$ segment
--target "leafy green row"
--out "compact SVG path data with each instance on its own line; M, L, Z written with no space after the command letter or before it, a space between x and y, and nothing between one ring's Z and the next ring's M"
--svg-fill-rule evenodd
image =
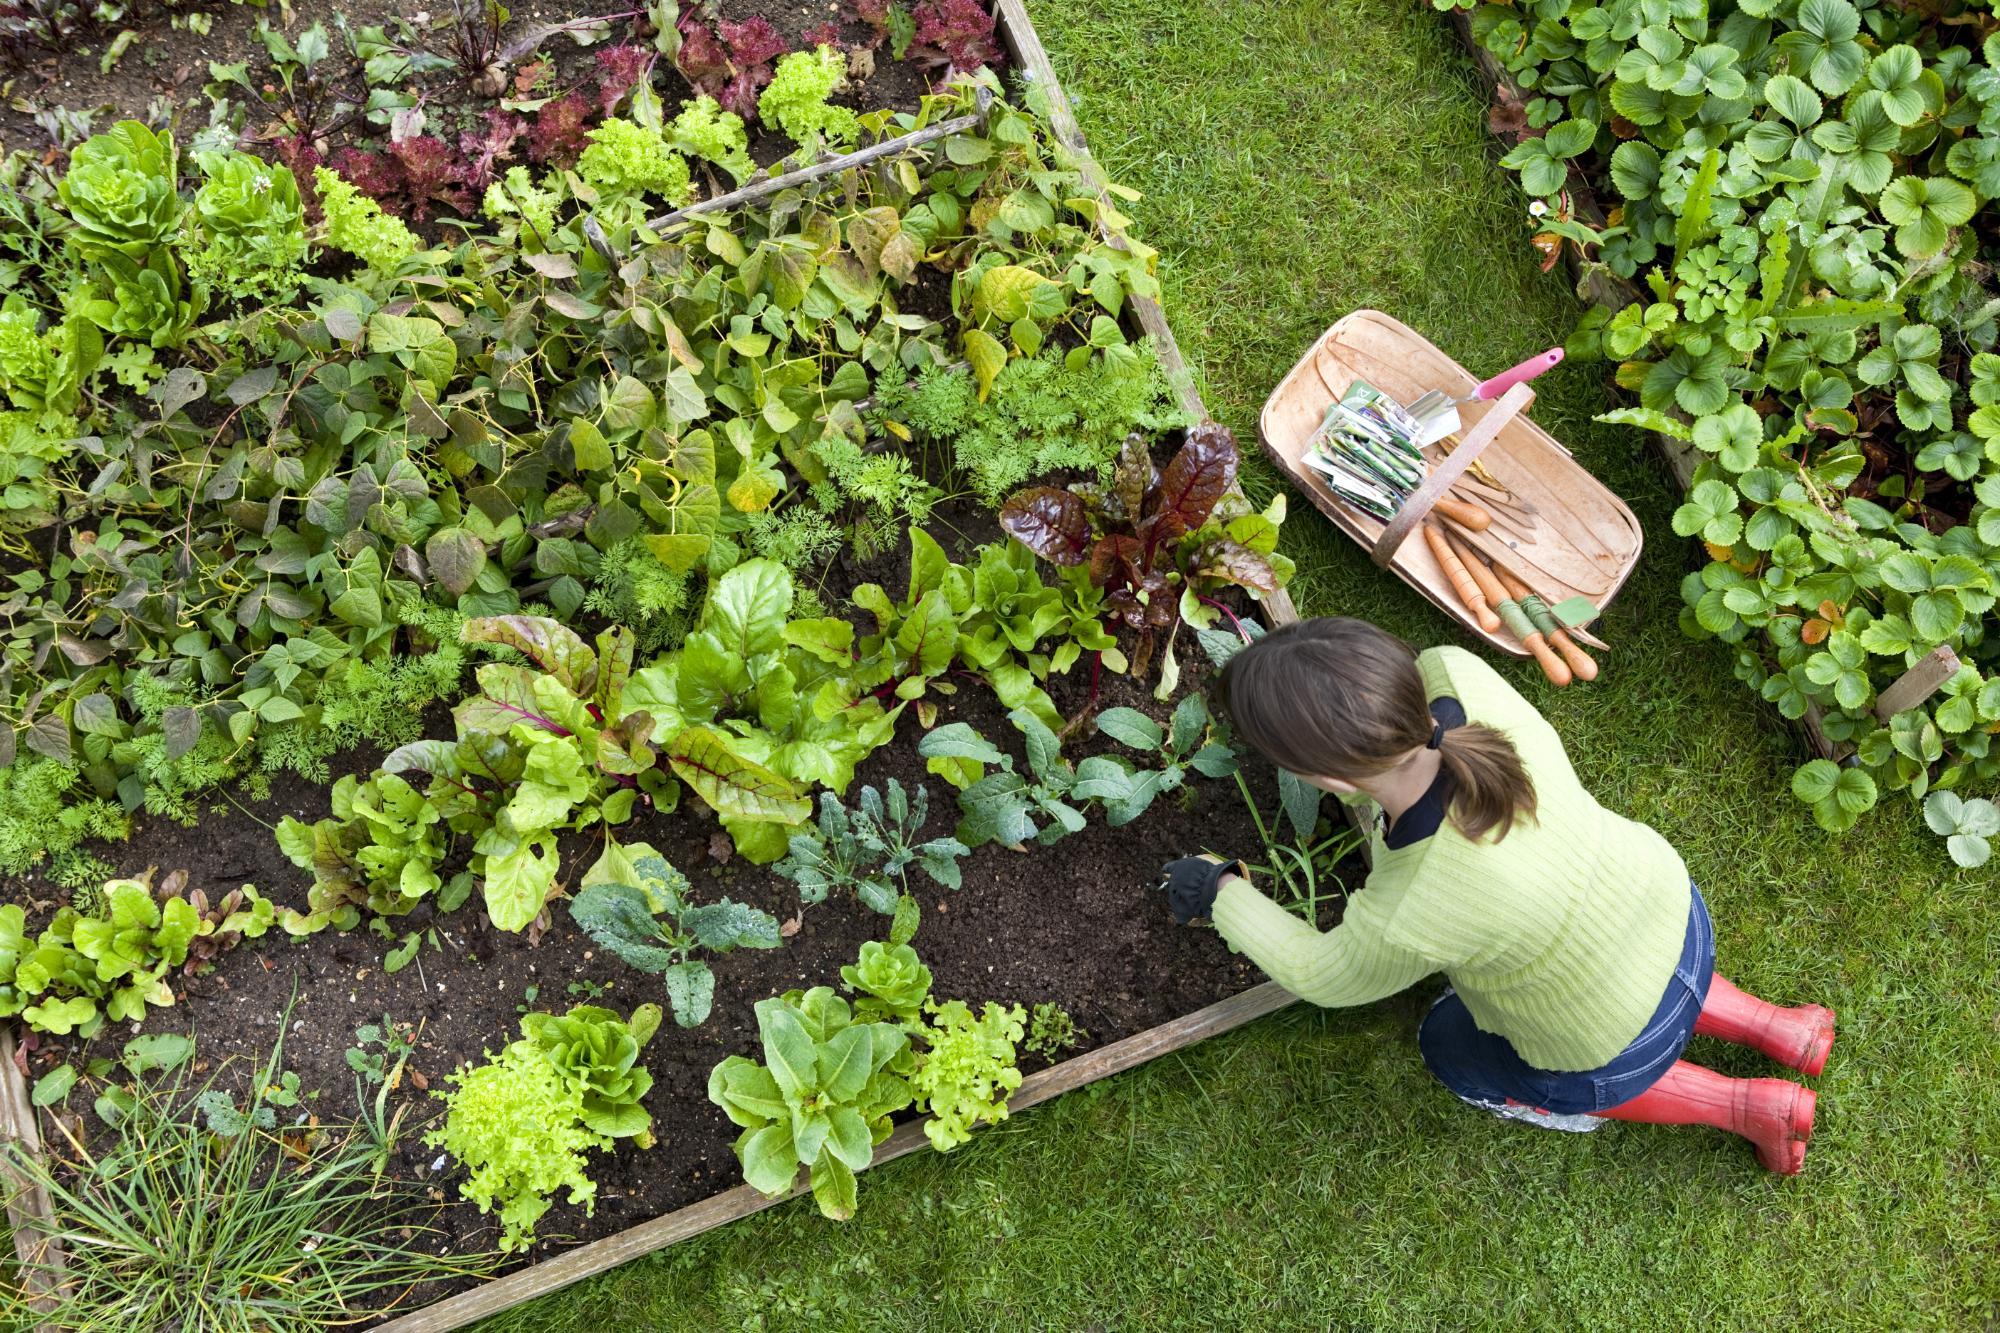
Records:
M38 936L29 937L24 909L16 904L0 905L0 1019L20 1015L32 1029L59 1035L93 1036L108 1022L143 1022L151 1008L171 1006L175 1000L168 976L177 968L193 971L242 939L262 937L274 922L274 905L247 884L211 905L200 889L183 896L178 875L155 888L147 879L116 879L77 897L77 904L61 907Z
M397 916L436 894L447 911L477 882L492 921L515 932L538 918L559 882L561 833L625 824L641 806L670 811L686 788L719 816L738 853L756 864L802 856L795 831L808 820L815 787L837 798L912 703L933 722L928 693L949 670L973 672L990 684L1028 735L1037 780L1081 801L1103 799L1115 825L1137 817L1157 792L1178 786L1188 762L1217 777L1234 761L1226 746L1204 745L1209 718L1198 696L1182 701L1169 737L1134 709L1109 710L1098 725L1141 750L1165 754L1166 767L1143 775L1105 755L1072 770L1058 756L1061 719L1041 682L1091 653L1116 656L1115 642L1100 623L1096 587L1084 576L1044 585L1029 554L1014 542L981 548L972 566L955 564L923 529L910 529L910 578L900 603L875 584L858 587L854 604L875 622L870 634L840 616L792 617L798 590L781 564L754 557L714 579L692 633L650 665L635 666L635 635L622 627L599 634L595 649L557 620L509 615L466 621L463 638L513 648L531 665L495 660L477 668L478 690L455 708L456 738L418 740L393 751L367 782L345 777L334 787L331 816L312 825L287 817L277 831L288 858L315 875L304 912L288 910L283 921L295 933L356 924L361 910ZM958 723L931 731L920 748L934 770L965 789L963 841L1016 843L1033 834L1028 789L1010 759ZM439 870L457 834L471 846L470 875L447 884ZM636 883L608 867L624 854L613 837L583 882ZM1042 808L1068 812L1050 831L1081 829L1083 816L1051 792ZM893 910L895 894L885 892L877 910Z
M0 583L0 864L17 871L45 851L23 830L55 811L82 808L67 839L113 830L121 808L193 818L196 794L227 777L289 768L323 780L329 753L361 736L395 746L423 705L458 688L457 620L526 613L599 614L631 624L649 650L677 640L704 581L755 552L801 565L827 556L846 525L877 548L943 493L894 442L914 436L873 390L969 363L981 452L1059 415L988 410L1011 394L1058 407L1120 384L1151 386L1097 418L1096 443L1042 462L1102 466L1130 426L1163 420L1154 361L1117 331L1126 297L1157 292L1149 249L1106 245L1098 226L1120 221L1089 197L1068 153L1029 112L998 104L983 131L951 136L937 152L838 177L818 196L789 191L759 210L712 212L655 232L646 220L672 192L628 160L684 143L679 120L600 126L587 171L507 178L489 194L487 226L433 248L327 170L308 183L255 158L202 153L193 189L170 140L132 122L83 144L59 179L23 157L8 160L0 210L0 386L15 408L0 417L0 542L13 554ZM970 107L973 85L961 82L913 115L862 114L865 134L897 134ZM917 314L920 290L950 286L952 315ZM1058 369L1026 376L1009 371L1032 350Z

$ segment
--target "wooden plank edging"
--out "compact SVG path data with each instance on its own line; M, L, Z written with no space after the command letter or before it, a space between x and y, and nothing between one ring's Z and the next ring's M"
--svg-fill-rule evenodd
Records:
M1875 713L1882 722L1900 712L1922 704L1959 670L1959 660L1948 646L1939 646L1879 693ZM1614 307L1646 300L1637 283L1618 277L1599 266L1584 269L1573 246L1565 241L1561 253L1580 296L1595 303ZM1474 38L1467 10L1452 10L1448 18L1488 87L1489 96L1503 91L1513 100L1524 101L1529 97L1500 62ZM1693 444L1651 431L1644 431L1683 493L1690 489L1700 456ZM1816 756L1842 761L1855 753L1852 746L1834 743L1824 730L1820 708L1811 703L1799 724ZM1579 220L1600 229L1606 222L1589 191L1575 195ZM1573 179L1578 168L1570 167Z
M445 1333L553 1292L647 1254L809 1192L803 1182L787 1195L770 1199L744 1184L598 1241L539 1262L510 1275L377 1326L377 1333ZM1027 1076L1009 1100L1010 1111L1020 1111L1210 1037L1233 1030L1294 1003L1295 997L1268 981L1195 1012ZM929 1147L920 1119L902 1125L875 1151L871 1167Z
M55 1306L51 1293L60 1285L63 1263L61 1250L53 1234L55 1227L51 1201L45 1188L14 1170L5 1157L0 1157L0 1190L4 1190L7 1222L19 1265L19 1276L31 1310L44 1315ZM16 1063L16 1039L13 1023L0 1020L0 1135L28 1158L40 1161L44 1154L36 1116L25 1077ZM37 1324L42 1333L55 1333L52 1324Z

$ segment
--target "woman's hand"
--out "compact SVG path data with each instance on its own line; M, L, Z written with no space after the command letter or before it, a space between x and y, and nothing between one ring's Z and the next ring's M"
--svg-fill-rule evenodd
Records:
M1248 879L1248 869L1243 862L1205 853L1171 861L1162 868L1161 888L1165 891L1169 907L1179 924L1185 925L1210 915L1213 903L1225 876L1232 874Z

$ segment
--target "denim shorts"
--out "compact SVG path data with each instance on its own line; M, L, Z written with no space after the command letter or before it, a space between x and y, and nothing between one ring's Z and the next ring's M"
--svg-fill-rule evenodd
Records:
M1690 1040L1706 998L1714 968L1715 946L1712 923L1700 892L1691 886L1692 901L1683 952L1660 1003L1640 1035L1610 1062L1596 1069L1577 1072L1539 1070L1521 1058L1506 1038L1480 1029L1461 998L1449 988L1427 1014L1418 1036L1423 1059L1435 1076L1464 1100L1495 1106L1510 1100L1556 1114L1591 1114L1615 1107L1642 1094L1670 1069Z

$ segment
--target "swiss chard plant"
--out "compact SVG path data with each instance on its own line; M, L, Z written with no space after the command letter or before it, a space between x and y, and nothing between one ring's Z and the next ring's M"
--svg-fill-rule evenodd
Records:
M694 904L687 879L645 842L617 845L586 874L582 888L568 905L572 920L602 947L633 968L661 976L677 1025L690 1028L705 1022L712 1010L716 978L703 954L719 954L738 948L775 948L781 943L780 924L771 914L725 898L706 904Z
M928 790L920 784L912 796L892 777L885 793L871 785L862 786L852 813L831 793L821 793L819 821L790 837L788 856L775 867L776 872L798 886L802 903L822 903L831 892L852 892L866 907L893 916L908 890L911 868L921 869L933 883L955 890L962 882L959 860L969 853L966 845L952 837L922 839L929 809Z
M805 1170L821 1213L837 1221L851 1218L856 1208L856 1173L871 1162L874 1148L890 1136L892 1114L910 1105L914 1096L907 1076L913 1066L908 1035L895 1023L858 1020L849 1005L827 986L759 1001L756 1007L764 1062L733 1054L712 1069L708 1096L743 1130L734 1147L748 1184L769 1196L787 1193Z
M438 824L471 838L472 869L481 886L488 915L501 930L523 930L538 917L555 889L560 868L559 835L565 831L625 823L639 800L671 810L679 788L661 768L654 718L624 697L632 672L633 636L622 628L601 633L595 650L558 621L521 615L467 621L461 634L468 643L494 643L519 651L532 665L488 661L478 671L479 690L455 707L456 741L423 740L401 747L383 761L385 775L426 772L432 781L420 802L406 781L398 792L397 828ZM287 824L292 854L336 869L345 862L343 821L336 819L307 830ZM397 869L396 891L405 895L403 876L415 874L411 888L435 883L413 854ZM348 816L368 822L367 837L376 838L392 830L365 808ZM401 845L380 846L380 859L390 864L403 854ZM310 918L294 929L320 925Z
M794 588L790 573L772 560L754 559L738 565L713 583L697 626L678 651L632 675L623 694L628 705L646 711L662 739L662 759L721 819L741 855L764 864L785 854L789 827L802 824L812 812L808 794L815 785L842 793L860 761L891 738L902 704L890 708L874 696L856 697L850 681L856 668L854 627L847 621L833 617L792 619Z
M1182 446L1163 470L1155 467L1142 437L1129 442L1107 486L1035 487L1014 494L1001 509L1001 527L1034 552L1104 591L1107 616L1138 634L1131 657L1134 674L1145 674L1152 662L1160 631L1179 624L1186 603L1198 608L1202 592L1234 585L1256 597L1277 590L1289 578L1290 562L1275 553L1276 519L1256 514L1240 515L1241 534L1211 522L1235 481L1239 455L1231 432L1213 422L1190 427ZM1189 609L1206 626L1213 618Z

